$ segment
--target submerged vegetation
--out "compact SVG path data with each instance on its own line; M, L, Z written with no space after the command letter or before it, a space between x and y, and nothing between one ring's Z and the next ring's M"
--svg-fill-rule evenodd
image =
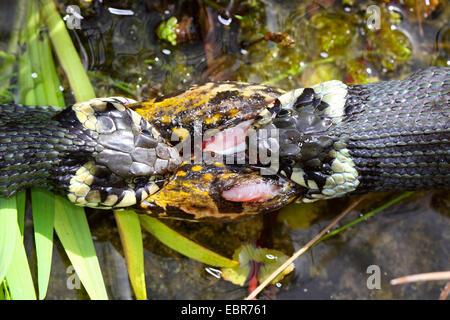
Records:
M139 100L160 96L205 81L235 80L270 84L287 90L337 78L348 83L362 83L399 77L426 65L449 65L449 28L450 6L444 1L264 1L243 0L239 1L86 1L20 0L9 4L9 13L14 12L14 26L1 42L0 102L63 106L98 96L123 95ZM190 223L178 221L163 221L138 215L130 211L103 212L75 207L62 197L35 188L7 199L0 198L0 299L45 299L48 295L56 247L65 265L60 283L64 290L55 289L50 298L65 298L70 285L83 288L68 297L99 299L132 296L114 292L110 274L105 285L106 274L117 271L101 261L106 255L98 256L100 243L107 239L125 259L135 299L167 297L243 298L277 268L300 246L317 234L321 223L337 215L348 203L347 198L310 205L291 205L276 213L232 224ZM362 216L351 218L313 244L318 247L331 241L338 233L344 241L354 235L349 228L412 194L371 196L358 207ZM300 285L287 276L275 278L265 297L274 297L275 288L286 285L286 290ZM75 4L80 8L81 29L67 30L70 13L66 7ZM210 289L215 277L231 281L218 290ZM32 221L34 241L27 240L27 221ZM167 274L173 276L173 285L158 280ZM297 272L290 263L283 276ZM185 283L199 287L187 292ZM349 297L361 297L357 291L348 293ZM146 266L151 251L151 270ZM235 285L244 287L239 291L233 290ZM181 259L179 253L193 260ZM333 255L329 250L319 253Z

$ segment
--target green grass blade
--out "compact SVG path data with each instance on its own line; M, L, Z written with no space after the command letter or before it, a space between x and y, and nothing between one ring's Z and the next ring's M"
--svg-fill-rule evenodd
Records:
M19 60L18 73L18 103L22 103L28 105L32 105L36 103L35 94L33 88L34 88L34 84L32 76L30 55L30 51L28 47L28 29L25 24L20 33L20 37L19 46L23 48L22 53ZM29 6L27 6L27 12L26 17L28 17Z
M36 298L35 290L26 254L22 237L18 236L16 239L14 246L14 252L7 272L5 277L7 281L11 298L15 300L35 300ZM11 226L11 228L15 228L18 235L20 233L18 224L17 224Z
M40 35L39 50L40 56L41 72L45 75L44 80L45 104L55 106L64 107L65 105L64 97L60 88L60 83L56 69L51 49L51 47L47 32Z
M44 89L44 78L47 76L43 74L41 68L41 64L39 48L39 41L40 16L37 7L36 1L33 0L28 2L29 9L27 23L27 51L29 51L30 67L30 75L32 75L33 83L33 88L35 99L32 104L36 104L41 105L46 103L46 99Z
M18 217L17 219L19 224L19 228L22 236L23 236L24 230L25 207L26 203L26 191L24 190L15 194L16 201L17 205L17 209Z
M1 300L12 300L11 296L10 295L6 280L4 279L1 283L0 281L0 286L3 292L3 299Z
M50 276L53 248L53 237L54 217L55 203L54 194L49 191L41 189L31 189L31 198L33 209L34 235L36 248L37 270L38 279L39 299L44 299L46 295Z
M6 282L5 280L1 281L0 279L0 300L11 300L11 298L9 294L9 291L7 287Z
M18 222L17 205L17 201L16 197L11 197L7 199L0 199L0 282L5 277L8 283L10 295L12 299L36 299L35 291L21 234Z
M55 49L55 52L61 65L65 72L75 96L78 101L84 101L95 97L95 93L84 69L78 54L69 35L64 22L60 16L53 0L41 0L43 17L49 29L50 38Z
M86 216L84 210L80 207L73 206L68 200L56 195L55 202L55 229L58 236L79 278L91 299L101 300L108 299L97 256L95 250L90 231Z
M2 282L6 274L10 264L14 251L16 239L19 235L18 230L15 226L17 225L17 208L16 197L12 197L8 198L0 198L0 283Z
M145 280L143 247L141 227L139 217L134 211L128 210L122 211L114 211L114 213L126 259L129 277L137 299L140 300L146 300L147 296Z
M188 257L212 266L225 267L236 267L240 263L236 261L222 256L196 243L170 228L162 222L155 218L141 215L140 218L142 226L164 244L174 250Z

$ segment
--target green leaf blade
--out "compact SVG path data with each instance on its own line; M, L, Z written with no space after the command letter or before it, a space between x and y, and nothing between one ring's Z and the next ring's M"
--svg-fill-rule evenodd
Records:
M55 201L55 230L79 278L91 299L98 300L104 300L108 299L98 259L95 250L85 212L81 207L77 207L73 205L67 200L57 195Z
M33 210L34 233L36 249L37 267L39 299L44 299L46 295L50 276L53 250L53 233L54 221L55 201L55 197L53 193L49 191L41 189L31 189L31 197Z
M30 271L17 217L17 201L16 197L11 197L7 199L0 199L0 282L5 277L8 283L9 291L12 299L29 300L35 300L36 298L34 286ZM5 245L9 247L5 253ZM6 230L1 229L6 228ZM7 268L5 273L5 268Z
M64 22L60 16L53 0L41 0L42 10L44 20L49 29L50 38L55 48L55 52L61 65L64 70L77 101L84 101L95 97L95 92L84 69L78 54L67 30Z
M145 280L143 247L141 227L139 217L134 211L126 210L122 211L114 211L115 217L119 231L121 240L125 255L130 280L136 296L137 300L146 300L147 296Z
M15 226L17 223L17 205L16 198L17 197L13 196L9 198L0 198L0 283L2 282L9 268L10 264L14 251L16 239L19 235L18 230Z
M235 267L239 265L239 262L222 256L196 243L170 228L162 222L155 218L141 215L140 219L143 227L160 241L172 249L188 257L209 265L221 267Z

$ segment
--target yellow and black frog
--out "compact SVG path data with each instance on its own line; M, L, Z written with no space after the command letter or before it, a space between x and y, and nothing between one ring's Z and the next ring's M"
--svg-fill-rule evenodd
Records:
M271 172L266 163L262 164L256 152L252 163L249 158L249 139L258 129L267 125L279 111L280 106L275 103L277 97L284 93L282 90L267 86L230 82L209 83L191 88L183 92L148 101L132 104L127 107L138 113L155 127L163 138L176 145L184 161L157 192L153 193L139 204L139 209L156 216L200 220L233 220L260 213L274 211L295 200L300 192L298 186L282 175L278 174L276 169Z

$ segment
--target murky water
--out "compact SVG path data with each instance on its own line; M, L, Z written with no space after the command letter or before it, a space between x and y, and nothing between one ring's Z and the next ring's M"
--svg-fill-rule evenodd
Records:
M445 1L430 1L438 6L403 6L402 2L350 1L200 1L105 1L59 1L60 11L64 16L66 5L78 5L84 18L79 29L70 32L99 96L123 95L138 99L151 98L209 80L233 80L268 83L287 90L335 78L351 82L361 82L397 78L427 65L449 65L450 7ZM295 262L295 272L282 281L279 287L269 287L260 298L292 299L437 299L444 282L430 282L396 286L389 285L390 279L409 274L448 270L450 258L450 202L447 192L415 193L415 195L315 247ZM229 256L242 244L260 242L262 231L272 230L263 242L289 255L299 249L331 221L350 200L341 199L321 203L314 213L302 216L282 212L272 219L260 217L233 223L197 223L168 221L169 225L198 242L219 253ZM146 283L149 299L240 299L248 295L248 287L239 287L213 276L206 270L207 266L184 257L163 245L151 235L144 233ZM134 297L128 279L118 232L112 214L90 211L88 217L109 295L112 299L130 299ZM86 299L85 291L67 289L69 262L57 241L47 299ZM155 31L162 21L175 17L184 23L179 25L181 38L176 45L159 39ZM0 2L0 49L5 50L10 28L12 1ZM381 289L368 289L367 282L370 275L367 270L370 265L378 266L381 273ZM289 38L277 43L263 39L267 32L285 32ZM391 199L394 195L385 194L372 197L365 210ZM378 12L375 20L373 29L366 27L374 12ZM357 218L359 211L349 215L341 225ZM26 239L31 239L32 222L28 221ZM33 257L33 242L28 240L28 249Z

